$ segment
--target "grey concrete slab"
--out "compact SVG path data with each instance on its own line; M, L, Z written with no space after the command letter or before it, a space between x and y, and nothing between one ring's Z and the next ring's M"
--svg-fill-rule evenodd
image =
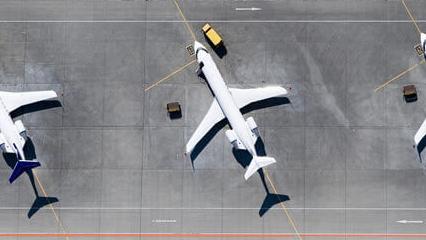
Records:
M161 171L147 171L142 172L142 207L151 208L176 208L178 209L182 207L183 199L183 180L184 174L183 172L167 170ZM165 210L168 211L173 212L170 210ZM181 214L179 211L175 211Z
M149 20L176 20L180 19L179 12L176 11L176 7L173 2L161 0L162 1L149 1L146 5L146 18Z
M25 82L32 84L38 84L42 83L47 84L54 84L61 83L65 82L65 65L60 64L60 65L55 64L35 63L25 63Z
M21 42L25 42L26 40L26 24L24 23L1 23L0 26L0 42L14 42L16 43Z
M140 83L145 81L140 77L143 76L144 68L143 61L144 63L144 47L143 40L111 40L106 43L105 56L105 73L106 81L113 82L135 82ZM144 32L139 29L135 29L134 32ZM123 35L128 36L125 32ZM116 28L120 29L119 27Z
M64 163L63 168L68 169L99 169L102 165L102 153L101 155L103 145L102 144L102 131L98 130L76 129L71 129L63 131L63 155Z
M378 170L383 169L385 165L386 153L386 133L384 129L370 128L352 128L348 133L347 137L346 160L346 169L351 170L355 170L374 169Z
M2 232L18 232L18 224L19 212L16 210L2 210L2 214L0 230ZM17 237L10 237L10 239L17 239Z
M266 128L266 132L264 140L265 147L268 155L276 158L277 162L278 163L270 167L275 169L298 170L303 170L305 166L305 128Z
M120 210L111 210L107 211L101 211L100 216L100 232L104 232L127 233L134 233L141 232L141 215L140 211L136 211L130 210L126 211ZM112 239L114 238L109 238Z
M2 1L2 6L1 10L2 20L23 20L23 2L21 1L18 2L13 0L7 0L3 2Z
M228 84L241 84L247 88L254 85L254 83L263 82L265 81L265 50L266 46L264 42L253 42L243 41L245 42L233 43L227 43L227 50L229 54L226 59L226 73L222 73L225 77Z
M184 172L183 187L183 208L222 208L223 195L222 191L224 182L223 177L222 170L209 171L197 170L193 172L187 171Z
M16 200L18 197L19 190L18 186L9 184L8 179L10 175L10 169L6 164L2 164L2 169L0 170L2 178L1 179L3 180L1 184L2 192L3 193L0 197L1 201L4 206L7 206L12 207L17 206L17 202ZM14 213L11 212L5 212L5 214L9 215L9 216ZM16 211L14 214L15 214L16 217Z
M133 169L135 170L142 169L143 138L144 134L142 129L127 129L114 128L110 129L106 129L102 131L102 164L104 169Z
M35 41L31 42L28 42L25 49L26 49L25 57L26 62L31 63L55 64L59 65L63 64L65 55L65 49L66 43L61 41Z
M104 94L104 105L105 111L103 115L103 122L105 126L143 126L143 110L144 94L140 83L133 83L123 84L118 82L105 83Z
M284 212L283 208L278 207L274 207L276 208L270 209L268 213L264 215L263 220L263 225L264 233L296 233L295 229L300 233L306 232L305 210L301 210L287 209L288 215ZM294 228L291 223L290 219L294 222ZM295 236L293 239L297 239L299 237Z
M142 174L141 170L118 169L112 170L108 170L104 169L102 173L102 207L120 207L137 208L141 206L141 197L142 189L140 188L142 179Z
M345 147L347 143L347 136L349 131L345 128L329 128L326 127L322 128L306 128L304 132L305 132L305 168L312 170L340 170L345 169L346 159L346 151Z
M96 208L101 206L101 189L100 187L102 183L102 171L97 169L90 170L82 169L77 169L73 170L63 170L59 171L61 178L58 184L60 184L60 192L56 196L60 197L60 202L61 206L76 207L74 206L83 207L92 207ZM51 196L55 196L53 192Z
M63 19L64 15L65 15L66 1L44 0L38 0L32 1L24 0L22 6L22 15L25 20L56 20Z
M18 221L17 228L18 232L24 232L22 233L29 232L27 233L36 232L41 232L45 233L54 232L60 232L60 228L58 224L55 220L50 209L44 209L32 218L30 219L27 218L27 212L28 211L24 210L19 211L18 216Z
M222 231L228 233L263 233L263 219L258 217L258 213L255 211L233 210L229 210L222 213L222 218L223 224ZM237 224L241 222L244 222L244 224Z
M103 124L104 88L102 84L94 83L91 82L87 83L81 83L65 84L63 85L64 91L63 101L62 104L64 109L63 112L63 122L64 126L92 126L94 125L99 126Z
M99 219L100 221L100 215L99 210L95 210L89 209L91 210L80 210L76 211L62 210L60 212L61 221L62 221L64 225L71 229L75 229L75 231L82 233L89 233L95 231L99 232L100 230ZM48 217L52 218L51 216Z
M66 75L66 81L74 82L79 81L85 81L88 79L95 82L98 81L98 82L102 81L105 77L105 56L106 58L105 50L106 44L98 41L74 41L68 43L66 47L65 53Z
M316 232L339 233L344 233L346 230L346 221L345 223L346 216L346 212L343 210L316 210L307 209L305 212L305 232Z
M387 219L388 215L387 211L362 210L348 210L346 213L346 217L345 221L346 225L346 232L351 233L382 233L387 231L386 217Z
M222 222L222 209L216 210L193 210L183 211L182 216L182 232L202 232L215 233L219 233L223 232L222 227L223 223Z
M345 206L348 208L382 208L386 207L386 174L384 170L363 170L359 171L347 171L346 176L346 201Z
M425 189L424 180L426 177L421 170L406 170L404 171L392 170L387 172L386 176L387 182L386 190L387 194L387 207L414 208L419 208L424 206L424 200L426 192Z
M328 207L341 208L345 206L345 196L346 188L345 184L346 180L346 176L344 171L318 170L310 170L305 172L305 207Z
M144 129L145 134L143 140L144 144L143 159L143 168L146 169L164 170L167 169L183 169L185 159L184 154L183 132L184 128L174 127L150 127ZM165 148L162 146L168 146Z
M124 2L116 0L108 0L103 2L104 11L104 15L102 19L126 20L144 20L146 17L146 9L147 1L141 0L130 1Z

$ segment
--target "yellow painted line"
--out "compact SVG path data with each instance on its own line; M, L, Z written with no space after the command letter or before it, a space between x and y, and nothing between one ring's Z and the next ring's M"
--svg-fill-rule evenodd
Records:
M63 226L62 222L56 212L51 202L47 199L48 195L43 186L35 170L33 168L33 174L39 186L42 191L43 194L46 198L49 204L48 205L52 212L56 221L60 227L62 232L65 234L67 233L65 230L64 226ZM69 236L65 236L65 239L69 240Z
M177 2L177 0L173 0L185 24L192 37L195 42L196 40L196 38L194 33L190 26L179 5Z
M192 64L196 62L196 60L195 59L180 67L163 78L155 82L151 85L145 88L145 92L151 89L159 84L164 81L168 79L179 72L183 70Z
M280 205L288 219L291 225L299 240L301 240L303 239L302 236L297 229L296 225L287 208L283 202L280 202ZM263 168L265 175L267 178L275 194L278 194L278 192L273 183L266 168Z
M414 65L403 71L391 79L387 81L381 85L377 87L374 91L376 92L382 89L389 84L398 79L407 73L413 70L418 66L425 63L426 61L424 58L422 61Z
M402 4L403 4L408 15L411 19L412 22L415 26L420 36L421 32L421 31L411 12L407 6L405 2L405 0L401 0Z

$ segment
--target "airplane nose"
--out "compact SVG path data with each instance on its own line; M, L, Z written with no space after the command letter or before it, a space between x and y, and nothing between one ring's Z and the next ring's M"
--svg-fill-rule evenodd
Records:
M201 48L204 49L205 49L203 45L199 42L198 41L194 41L194 50L196 51Z

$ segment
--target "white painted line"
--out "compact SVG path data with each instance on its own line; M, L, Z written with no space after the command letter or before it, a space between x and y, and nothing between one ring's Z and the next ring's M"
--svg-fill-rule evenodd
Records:
M411 224L409 223L414 224L423 224L423 221L419 220L400 220L396 222L403 224L408 224L406 223Z
M236 11L258 11L262 10L262 8L252 7L241 7L243 8L239 7L241 8L235 8Z
M410 20L361 20L326 20L216 20L213 19L209 20L188 20L185 22L194 23L205 23L206 21L216 23L411 23ZM180 20L0 20L0 23L183 23L186 21ZM426 19L420 19L415 21L425 23Z
M153 208L145 207L147 208L141 207L55 207L55 209L66 210L258 210L261 208L237 208L233 207L227 208L213 208L215 207L207 208ZM286 208L289 210L301 210L324 211L344 211L342 210L351 211L426 211L426 208ZM28 207L0 207L0 211L3 210L28 210ZM274 207L270 210L283 210L278 207Z

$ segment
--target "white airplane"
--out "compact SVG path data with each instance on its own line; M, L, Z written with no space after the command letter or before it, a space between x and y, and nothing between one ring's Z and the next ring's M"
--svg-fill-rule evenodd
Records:
M22 92L8 92L0 91L0 148L3 152L16 154L18 160L15 165L11 175L8 181L11 183L27 170L40 166L40 163L36 160L27 160L23 149L27 139L26 130L21 120L13 121L10 115L11 112L22 106L41 101L57 97L57 94L53 91L44 91Z
M239 110L251 103L263 100L270 98L283 96L287 94L287 90L281 87L268 87L252 89L246 89L228 88L225 84L223 79L215 63L205 47L200 43L195 40L194 45L197 61L199 65L199 69L204 75L214 97L213 101L207 113L200 124L194 132L186 146L186 154L190 154L199 142L212 128L216 124L226 118L233 130L226 130L226 136L234 148L248 151L253 157L244 176L246 180L261 168L267 166L276 162L273 157L257 156L255 145L256 141L259 136L258 128L253 118L249 117L246 121Z
M417 152L417 156L421 164L423 162L422 160L421 153L426 146L426 118L424 121L417 132L416 133L414 137L414 141L415 145L414 146ZM421 39L421 45L423 49L425 60L426 58L426 34L422 32L420 37Z

